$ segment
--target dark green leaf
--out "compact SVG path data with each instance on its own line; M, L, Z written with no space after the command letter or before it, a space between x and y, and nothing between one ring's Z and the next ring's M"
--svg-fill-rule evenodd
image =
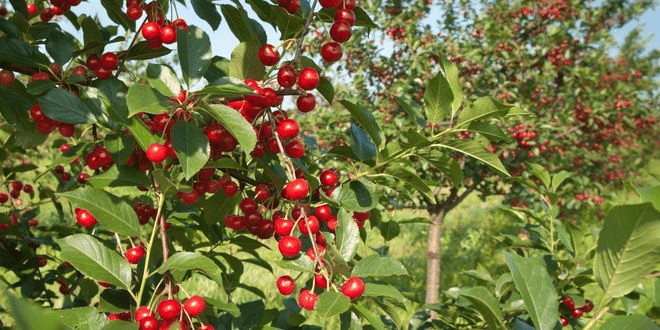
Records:
M403 182L406 186L411 187L416 190L420 193L429 201L433 202L435 199L433 192L429 186L416 174L401 167L396 166L392 166L387 168L385 173L394 177Z
M124 10L122 10L122 0L101 0L101 3L105 9L105 11L110 19L114 22L123 26L126 30L135 31L135 21L129 19L127 15Z
M627 315L625 316L615 316L607 320L599 330L642 330L640 329L649 330L656 330L660 328L650 319L644 315Z
M60 321L72 329L81 330L96 330L104 328L109 322L107 316L98 312L94 307L79 307L77 308L67 309L54 311L55 314Z
M173 97L177 96L181 89L181 85L177 77L172 70L168 66L149 63L146 72L148 81L150 86L159 92L159 93L168 97Z
M33 68L42 68L49 64L48 58L44 55L40 53L37 49L18 39L10 38L0 38L0 62L8 62L17 65L25 66Z
M49 35L45 42L46 50L56 62L62 65L66 64L72 57L73 53L73 42L74 38L70 34L61 32L55 28Z
M24 298L17 298L10 292L6 292L6 293L13 318L15 322L15 326L17 330L64 330L68 328L65 325L59 321L57 317L52 310L43 308Z
M510 106L506 106L490 97L485 96L478 99L470 106L466 108L460 113L456 127L462 127L469 124L474 121L486 118L496 117L501 117L505 115L516 107Z
M0 103L0 112L2 116L8 123L17 125L24 128L34 128L31 118L30 120L28 108L32 105L31 104L25 88L22 83L16 81L13 85L8 87L4 86L0 87L0 99L3 99Z
M349 298L342 294L338 292L332 291L326 291L318 296L318 300L315 307L316 312L322 317L325 318L331 317L345 312L350 308L350 302Z
M242 42L236 46L232 52L229 72L229 76L238 79L242 81L249 78L260 80L264 78L265 74L265 67L258 59L259 45L253 42Z
M192 252L177 252L158 268L158 273L163 274L168 271L172 274L177 281L182 281L187 272L193 270L201 272L222 286L222 271L218 265L209 258L201 254Z
M61 257L72 264L77 269L85 275L97 281L104 281L119 287L130 289L132 272L130 266L124 257L120 256L116 251L111 250L91 236L86 234L75 234L61 239L55 240L61 249Z
M352 309L358 314L365 318L369 325L378 330L384 330L388 328L385 325L378 314L373 313L371 310L360 303L353 305Z
M542 330L553 330L559 321L559 297L556 292L552 280L545 267L544 263L541 259L532 257L525 258L518 255L504 252L504 257L511 272L516 288L521 295L525 304L526 309L537 329Z
M276 261L276 264L282 269L295 271L309 273L315 273L314 264L308 256L304 254L295 259Z
M324 77L320 77L319 83L316 89L325 99L329 104L332 104L334 97L334 88L332 84L328 79Z
M93 110L88 107L87 104L78 97L67 91L59 88L54 88L49 90L39 97L39 103L43 111L49 118L61 121L66 123L81 124L96 123L97 119L95 118Z
M54 81L48 80L39 80L31 82L30 82L27 87L26 91L28 94L37 96L40 95L49 90L56 87L57 85Z
M483 162L487 165L501 173L507 176L510 176L502 164L497 155L490 152L486 149L476 140L451 140L437 144L441 147L453 150L474 158Z
M486 137L489 141L494 142L501 142L499 141L511 142L512 140L510 136L504 133L500 127L495 124L491 123L486 123L478 121L474 121L469 124L467 129L472 132L476 132Z
M209 24L213 30L217 30L222 20L221 16L218 12L216 7L211 0L191 0L191 2L193 9L198 16Z
M169 54L172 51L166 47L162 46L158 48L153 48L145 41L140 41L128 50L126 57L127 60L147 60L164 56Z
M544 169L542 165L534 163L528 163L528 167L530 165L532 174L541 181L541 182L546 188L550 188L551 182L551 178L549 173Z
M376 255L371 255L360 260L355 266L352 273L353 276L366 277L383 277L392 276L409 275L404 265L394 258Z
M104 111L110 119L119 123L127 123L129 114L126 97L128 89L122 81L113 78L101 81L98 85L99 97L102 103Z
M353 259L360 242L360 232L358 227L352 217L351 213L344 209L340 209L338 216L338 220L336 230L337 239L336 240L337 247L342 258L347 262Z
M149 186L151 182L148 176L137 168L133 167L133 168L121 165L117 165L115 164L106 171L100 174L88 178L88 182L92 187L97 188L125 186Z
M141 112L144 113L155 114L159 114L167 110L166 102L166 98L150 86L138 84L134 84L128 89L127 98L127 102L129 113L129 117Z
M188 31L181 29L177 29L177 46L180 64L183 75L189 89L200 81L210 64L212 56L211 45L209 37L201 28L192 25L188 27Z
M429 82L424 93L425 109L427 119L431 122L437 124L452 114L452 105L454 100L454 96L448 81L440 71Z
M490 329L498 329L507 330L501 318L501 312L499 303L485 287L473 287L460 292L461 296L467 298L482 316L489 326Z
M351 147L354 152L360 160L365 161L372 159L376 156L377 151L375 146L369 137L367 132L352 119L351 124L349 131L351 139Z
M396 287L389 285L373 283L365 283L365 290L363 295L367 296L376 297L386 297L391 298L398 302L403 304L406 299L400 291Z
M114 321L110 321L100 330L138 330L139 328L139 323L127 321L119 320L112 320Z
M638 188L637 191L639 193L640 197L643 202L649 202L653 204L656 209L660 211L660 185L656 186L643 188Z
M173 126L171 130L172 146L176 153L182 167L186 180L188 180L196 174L199 170L203 168L209 158L210 152L210 148L208 139L202 130L198 126L191 122L185 121L177 121Z
M360 125L360 126L366 130L374 144L378 148L380 148L384 140L382 132L372 113L368 110L362 107L356 105L346 100L341 100L340 103L351 113L353 117Z
M131 206L118 197L105 191L88 187L81 189L59 193L58 195L68 200L76 206L82 209L87 209L97 220L102 225L108 230L127 236L139 236L140 230L137 215Z
M444 56L440 55L441 59L441 63L448 83L451 89L453 96L451 117L453 118L460 107L462 103L463 99L463 92L460 83L459 79L459 75L457 67L454 63L450 61Z
M341 185L332 196L342 207L344 209L348 211L368 211L374 208L378 205L379 194L375 192L372 184L367 181L360 180L356 180Z
M207 85L206 87L196 93L203 95L211 95L214 97L236 97L241 96L247 94L252 94L253 90L245 85L241 83L235 83L228 80L223 81L216 81L212 84Z
M654 209L650 203L645 204L618 206L611 209L605 218L603 228L600 232L594 260L594 273L604 291L601 301L597 304L597 308L607 305L612 299L621 297L634 290L643 276L652 272L660 261L660 242L657 238L660 234L660 212Z
M221 10L230 29L239 42L248 42L261 43L244 9L235 7L231 5L221 4Z
M237 111L221 104L213 104L206 107L209 113L231 133L238 142L243 150L247 153L251 152L255 147L257 140L256 134L251 124Z

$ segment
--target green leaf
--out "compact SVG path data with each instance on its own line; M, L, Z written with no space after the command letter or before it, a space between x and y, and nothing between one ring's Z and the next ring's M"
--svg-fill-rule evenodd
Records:
M440 56L441 60L441 64L445 73L445 76L452 92L453 96L453 100L451 105L452 109L451 117L454 118L455 114L459 109L462 103L463 99L463 92L460 84L459 77L459 73L457 67L454 63L450 61L444 56Z
M103 329L109 322L108 318L105 314L99 313L94 307L80 307L53 311L60 321L72 329L81 330L94 330ZM97 283L92 282L96 287Z
M599 330L642 330L640 329L649 330L655 330L660 329L651 319L644 315L626 315L624 316L615 316L607 320Z
M350 299L344 295L338 292L332 291L326 291L318 296L318 300L315 307L316 312L322 317L325 318L331 317L342 313L347 311L350 307Z
M640 196L641 200L644 202L649 202L653 204L656 209L660 211L660 185L656 186L643 188L638 188L637 191Z
M104 111L111 120L125 124L128 122L129 110L128 110L126 97L128 89L122 81L113 78L101 81L98 85L99 97L102 103Z
M352 273L353 276L366 277L379 277L396 276L409 275L404 265L394 258L376 255L371 255L360 260L355 266Z
M5 120L9 123L25 128L33 128L33 123L29 116L29 109L31 105L25 87L22 83L16 82L11 87L4 86L0 87L0 99L3 99L0 103L0 112Z
M109 322L100 330L138 330L139 328L139 323L120 320L113 320Z
M238 97L247 94L252 94L253 90L247 86L241 83L235 83L229 80L221 80L208 85L197 93L201 95L210 95L214 97Z
M156 169L151 172L155 182L158 185L161 192L167 195L169 194L173 194L178 191L177 185L170 180L165 173L163 169Z
M435 199L433 192L429 186L416 174L401 167L395 166L391 166L386 169L386 174L390 175L400 180L409 188L416 190L424 196L428 201L433 202Z
M295 259L285 260L280 260L275 263L282 269L295 271L309 273L315 273L314 264L310 258L306 255L302 254L302 255Z
M57 317L52 310L43 308L37 305L33 302L24 298L18 298L10 291L5 293L8 298L8 302L11 310L11 315L13 318L17 330L64 330L68 328L63 323L59 321Z
M181 251L183 252L178 252L169 257L167 261L160 266L157 270L158 273L163 274L168 271L173 275L178 282L182 282L187 272L193 270L201 272L222 286L222 271L218 265L209 258L199 253Z
M549 189L551 184L551 179L550 174L546 171L542 165L534 163L528 163L528 164L531 168L532 174L539 179L544 186Z
M340 209L338 216L338 220L336 230L336 236L337 234L336 242L339 253L346 262L352 260L357 250L360 240L360 232L358 227L352 217L351 213L344 209Z
M351 119L351 123L349 131L351 139L350 145L352 149L361 161L367 161L373 159L376 155L377 151L375 146L368 135L368 134L362 127L358 125L354 119Z
M406 299L400 291L396 287L389 285L373 283L365 283L365 290L363 294L364 296L379 297L387 297L393 299L399 303L403 304Z
M148 176L137 168L133 168L121 165L117 165L115 164L106 171L100 174L88 178L88 182L92 187L97 188L126 186L149 186L151 182Z
M249 78L260 80L264 78L265 74L265 67L258 59L259 45L253 42L242 42L236 46L232 52L229 72L229 76L238 79L242 81Z
M70 34L62 32L57 29L53 29L47 38L45 42L46 49L47 51L55 61L61 65L65 64L72 58L74 45L73 42L74 38Z
M332 104L334 97L335 92L334 91L334 87L331 82L327 78L323 77L320 77L319 82L319 83L316 89L326 100L329 104Z
M205 165L209 158L210 152L210 148L208 139L202 130L198 126L191 122L185 121L177 121L173 126L171 130L172 146L176 153L182 167L186 180L188 180L196 174Z
M476 100L471 106L467 107L460 113L456 127L463 127L474 121L486 118L497 117L501 117L505 115L516 107L510 106L506 106L491 97L485 96Z
M256 34L244 9L235 7L231 5L224 4L220 6L224 17L230 29L239 42L252 42L259 43L259 39Z
M167 110L166 102L166 98L149 85L134 84L128 89L127 98L127 103L130 117L140 112L152 114L159 114Z
M27 86L26 92L31 95L35 95L36 96L40 95L49 90L56 87L57 86L56 82L49 80L38 80L36 81L30 82Z
M170 67L151 63L148 64L146 72L148 81L150 86L159 92L159 93L168 97L173 97L177 96L181 89L181 85L177 77Z
M257 140L256 134L251 124L237 111L224 105L218 104L212 104L205 108L209 113L231 133L238 142L243 150L247 153L251 152L255 147Z
M208 164L207 167L211 168L228 169L232 169L245 170L245 168L240 165L233 159L229 157L224 157L219 159Z
M643 276L652 272L660 261L660 234L660 212L654 209L650 202L646 204L618 206L611 209L605 218L603 228L599 234L594 261L594 273L604 291L599 307L607 305L612 299L621 297L634 290Z
M469 124L467 129L472 132L476 132L486 137L489 141L494 142L498 142L503 141L508 142L512 142L512 138L508 135L504 133L500 127L493 123L486 123L478 121L474 121Z
M181 70L187 85L189 89L200 81L210 64L212 56L211 45L209 37L201 28L192 25L188 27L188 31L181 29L177 29L177 46Z
M447 79L443 76L442 72L438 72L435 77L430 80L427 86L424 95L426 118L435 125L452 114L452 106L454 98L451 88Z
M449 140L449 141L438 143L440 147L453 150L474 158L483 162L487 165L505 175L510 176L502 164L497 155L490 152L486 149L476 140Z
M122 11L122 0L101 0L101 3L105 9L105 11L110 19L114 22L120 25L126 29L126 30L135 31L135 21L129 19L127 15L123 9Z
M108 230L127 236L138 236L140 233L139 222L136 214L131 206L118 197L102 190L89 187L85 188L57 194L68 200L76 206L82 209L87 209L97 220L102 225Z
M380 148L384 140L383 134L372 113L368 110L362 107L360 107L346 100L341 100L340 103L351 113L353 117L360 125L369 135L372 141L377 148Z
M387 329L387 328L381 319L380 316L374 313L368 308L361 303L359 303L352 306L352 310L353 310L364 318L370 326L378 330L383 330Z
M524 258L515 254L505 252L504 257L511 272L516 288L521 295L525 304L526 309L537 329L542 330L549 330L554 329L558 322L559 318L559 297L556 292L552 280L545 267L545 265L541 259L532 257Z
M215 5L211 0L191 0L192 7L198 17L206 21L210 25L213 30L217 30L222 20L221 14L220 16Z
M332 194L332 198L343 207L342 208L348 211L368 211L374 208L378 205L378 200L380 196L374 189L373 185L370 182L362 180L355 180L343 184Z
M162 46L158 48L153 48L145 41L140 41L128 50L126 54L126 58L128 61L133 60L147 60L164 56L169 54L172 51L166 47Z
M61 258L71 263L77 269L85 275L97 281L104 281L122 288L130 289L132 272L127 260L115 251L108 248L97 240L92 236L85 234L76 234L55 240L61 249Z
M501 311L499 305L499 303L485 287L473 287L465 290L461 290L460 295L468 299L482 316L489 326L489 329L498 329L507 330L501 318Z
M33 68L39 68L47 66L50 62L46 56L40 53L37 49L18 39L12 38L0 38L0 61Z
M557 190L565 180L570 178L574 175L571 173L566 171L562 171L552 176L552 180L551 185L553 189L553 191L557 191Z
M42 110L49 118L61 121L66 123L83 124L96 123L97 121L92 110L87 105L84 101L80 98L65 90L58 88L52 88L38 98Z

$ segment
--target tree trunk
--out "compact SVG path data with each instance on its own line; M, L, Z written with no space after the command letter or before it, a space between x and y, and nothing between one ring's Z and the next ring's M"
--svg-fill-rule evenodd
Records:
M425 300L426 304L433 304L439 302L440 281L441 267L441 245L442 227L444 218L446 211L444 207L437 207L439 208L429 209L431 223L429 227L427 250L427 268L426 291L426 295Z

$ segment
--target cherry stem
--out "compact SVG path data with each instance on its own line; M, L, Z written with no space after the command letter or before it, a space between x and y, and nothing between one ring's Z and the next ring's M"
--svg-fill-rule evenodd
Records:
M125 255L125 252L121 243L121 240L118 234L119 233L115 233L114 235L117 243L117 246L120 251L122 255ZM130 237L129 238L130 240Z
M154 221L154 226L150 238L145 258L145 263L141 279L140 288L136 301L139 306L141 303L148 276L149 268L149 262L152 250L153 245L159 225L159 221ZM163 212L163 208L165 203L165 199L163 195L159 193L156 198L158 205L156 219L160 218ZM165 250L164 252L165 256Z
M307 33L312 19L315 14L314 10L317 4L318 0L314 0L313 4L311 6L311 11L307 18L306 22L303 29L301 33L301 36L297 43L296 48L296 52L293 59L292 59L291 63L295 63L299 58L302 52L302 45L304 41L304 37Z

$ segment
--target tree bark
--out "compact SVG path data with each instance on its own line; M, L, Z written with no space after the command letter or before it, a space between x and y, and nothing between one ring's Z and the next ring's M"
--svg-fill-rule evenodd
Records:
M431 223L429 227L427 250L427 268L426 291L425 304L431 304L438 303L439 299L441 266L441 241L443 220L446 213L445 207L438 207L437 208L429 209Z

